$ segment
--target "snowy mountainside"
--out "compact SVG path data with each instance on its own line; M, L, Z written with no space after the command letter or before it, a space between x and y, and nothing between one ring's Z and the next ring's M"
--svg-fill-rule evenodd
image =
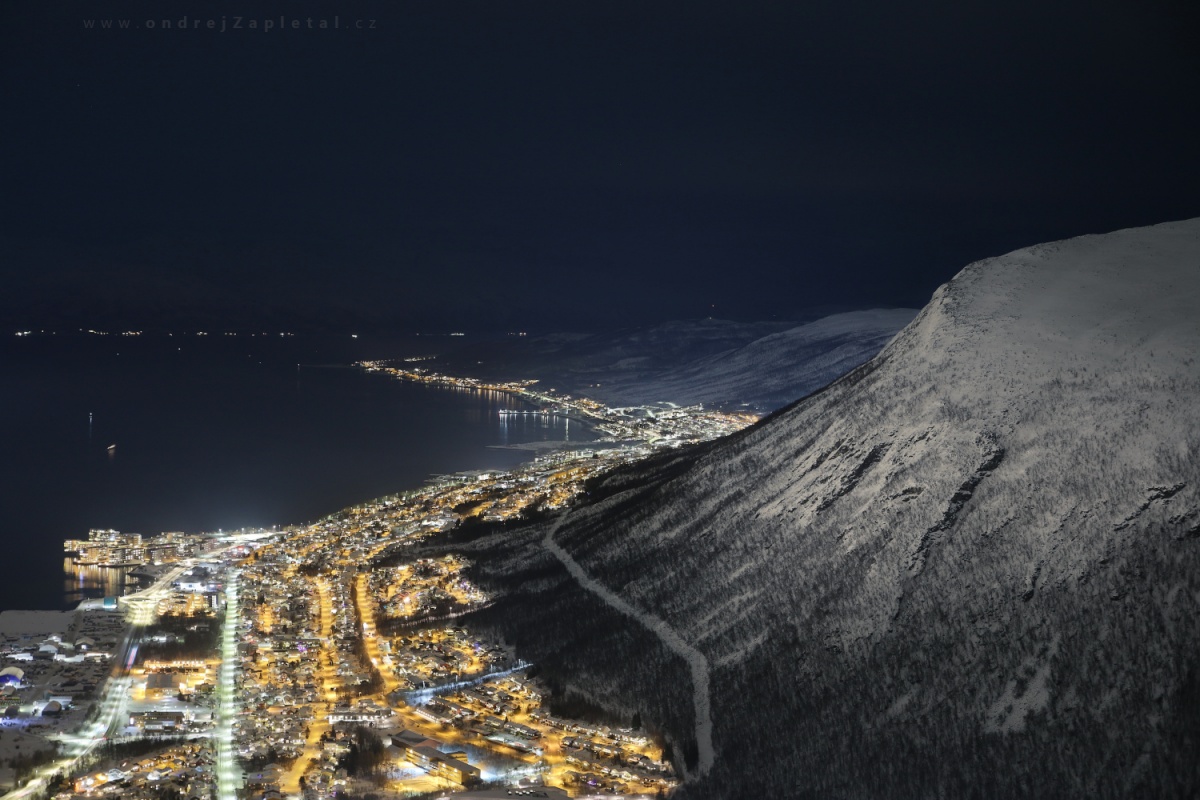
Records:
M754 340L749 344L665 369L645 373L597 375L597 386L580 390L583 394L612 405L667 401L682 405L744 405L770 411L820 388L873 357L918 312L909 309L873 310L836 314Z
M794 327L799 323L783 321L744 322L709 318L671 321L647 327L632 327L597 333L563 332L527 337L511 337L495 342L472 342L466 339L459 348L440 354L437 360L444 369L480 377L497 379L536 378L560 390L573 391L614 375L655 372L734 350L763 337Z
M488 345L470 346L461 351L448 353L437 359L440 367L452 372L495 379L537 378L543 386L617 406L668 402L680 405L705 404L769 411L817 389L874 356L917 312L909 309L873 310L835 314L806 322L739 322L715 319L673 321L649 327L594 334L556 334Z
M618 472L592 488L592 497L548 530L554 544L624 603L662 621L708 661L715 766L684 785L681 798L834 797L1195 796L1200 790L1200 401L1200 219L1034 246L970 265L937 291L928 305L878 356L833 384L727 440ZM672 658L632 653L614 663L611 631L603 649L573 656L626 707L653 707L656 700L634 679L621 688L620 663ZM562 604L572 603L541 542L545 531L514 539L508 566L524 563ZM664 723L680 742L688 738L686 715ZM621 625L646 633L628 614Z

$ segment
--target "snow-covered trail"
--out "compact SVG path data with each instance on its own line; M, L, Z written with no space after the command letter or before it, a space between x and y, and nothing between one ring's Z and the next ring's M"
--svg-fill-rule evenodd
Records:
M695 773L686 777L699 777L708 773L714 762L710 692L710 668L707 658L698 650L689 644L663 620L649 613L636 608L588 574L576 560L553 539L562 521L550 528L543 541L543 546L557 558L581 587L595 595L617 611L636 620L653 633L672 651L684 659L689 665L692 677L696 743L698 751L698 760Z

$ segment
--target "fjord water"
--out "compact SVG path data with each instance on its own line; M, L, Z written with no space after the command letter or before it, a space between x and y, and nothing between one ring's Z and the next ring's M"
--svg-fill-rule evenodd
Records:
M430 337L386 340L344 337L101 336L9 337L0 346L4 374L0 392L3 450L0 459L0 539L5 549L6 576L0 583L0 609L70 607L83 596L101 594L105 572L74 576L64 584L62 540L85 537L89 528L110 528L149 535L168 530L192 532L297 523L316 519L357 502L418 486L433 475L466 470L504 468L532 458L531 452L497 448L532 441L595 438L582 425L522 416L500 418L498 410L528 407L508 394L460 391L406 383L348 366L358 359L436 354L445 341Z

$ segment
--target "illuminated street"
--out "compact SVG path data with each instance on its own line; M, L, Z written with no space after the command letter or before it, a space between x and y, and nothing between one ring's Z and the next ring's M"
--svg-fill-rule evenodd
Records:
M189 559L162 572L152 586L118 599L127 621L95 719L84 730L57 736L68 749L54 768L70 775L101 740L165 722L213 739L216 800L236 800L246 775L257 774L256 784L295 796L307 785L323 797L339 779L339 738L356 725L407 732L407 757L390 766L389 788L398 791L425 791L499 780L537 779L573 792L642 793L646 787L669 789L676 780L652 743L628 734L551 717L540 710L541 691L518 678L525 665L498 643L482 640L453 620L493 601L465 578L466 559L453 555L405 560L403 549L470 521L501 521L570 504L589 478L662 449L722 435L754 420L749 415L724 415L696 408L610 409L592 401L534 392L528 382L485 387L439 375L393 371L397 377L450 383L467 391L508 391L540 405L535 414L575 414L594 423L614 441L605 447L548 453L510 470L443 476L421 488L350 508L309 525L196 540L212 554L203 565ZM224 607L224 621L215 642L219 653L179 660L156 660L137 667L142 632L171 618L194 628L208 625L219 601ZM195 694L215 670L211 714L162 695ZM80 550L126 546L127 535L99 530L88 543L69 543ZM277 760L285 765L265 778L256 771Z
M241 775L233 754L232 739L233 722L239 711L236 698L236 691L238 627L240 622L240 609L237 572L231 568L226 584L226 616L220 642L222 661L217 685L218 707L218 717L216 731L216 752L217 800L236 800L241 783Z

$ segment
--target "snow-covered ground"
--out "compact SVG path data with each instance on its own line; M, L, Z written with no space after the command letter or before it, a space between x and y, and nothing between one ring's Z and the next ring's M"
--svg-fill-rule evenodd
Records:
M7 610L0 613L0 636L42 635L47 636L53 633L65 633L75 618L75 611L41 610Z

